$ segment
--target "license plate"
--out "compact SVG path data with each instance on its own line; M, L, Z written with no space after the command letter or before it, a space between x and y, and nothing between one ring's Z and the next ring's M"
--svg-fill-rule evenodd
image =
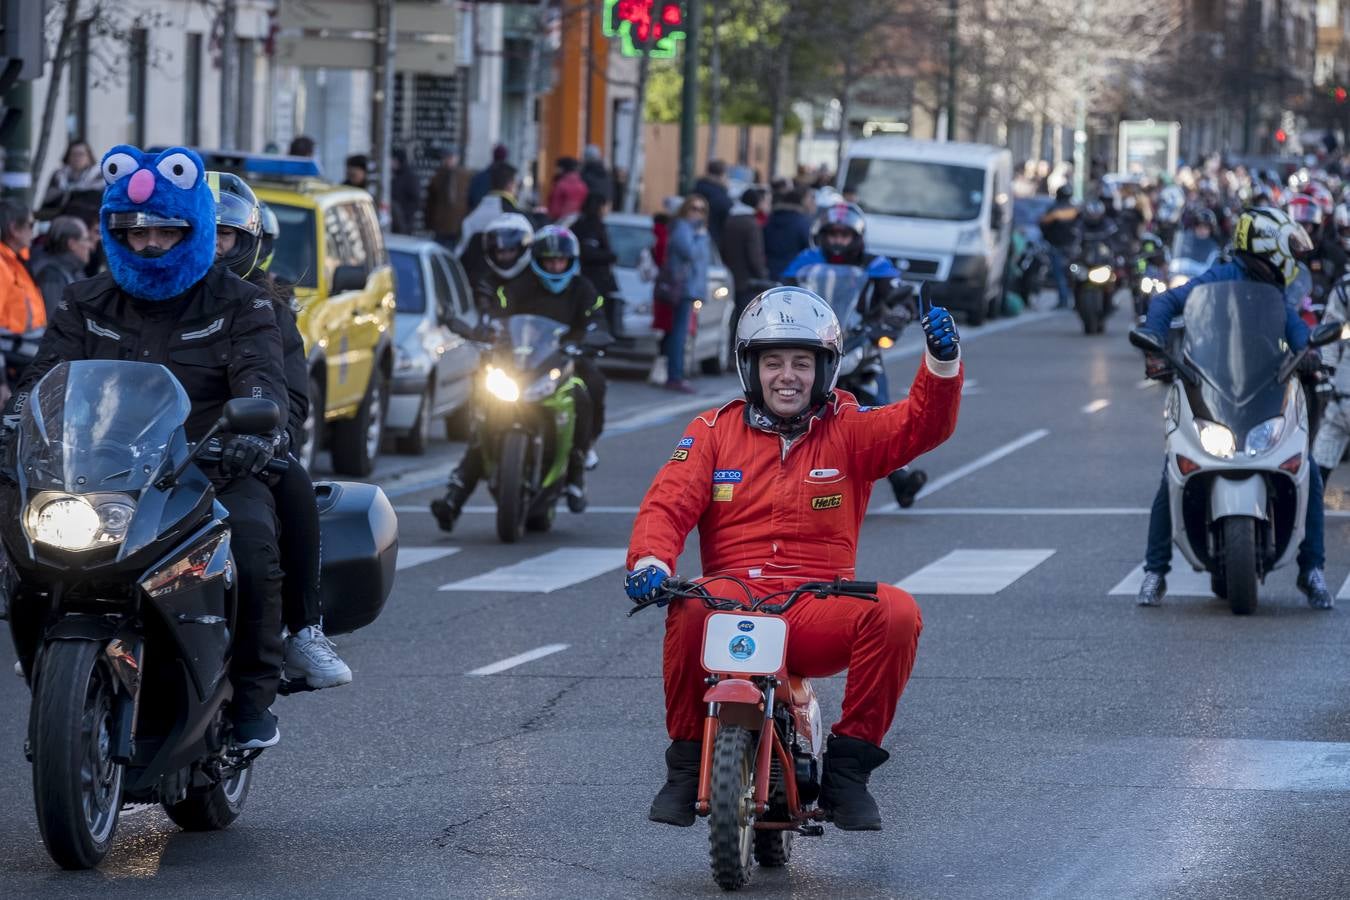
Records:
M769 675L778 673L783 667L788 628L786 620L774 616L719 612L708 616L706 620L702 664L708 672L751 675Z

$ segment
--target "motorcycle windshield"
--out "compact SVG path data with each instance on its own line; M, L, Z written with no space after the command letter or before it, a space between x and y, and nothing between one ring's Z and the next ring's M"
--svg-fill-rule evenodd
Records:
M1220 248L1218 243L1212 238L1200 238L1195 233L1187 231L1178 235L1172 255L1175 261L1190 261L1203 267L1201 271L1210 266L1217 258Z
M799 286L820 296L831 306L845 331L851 330L857 323L853 321L861 298L869 280L866 271L860 267L821 263L805 267L798 272L795 278Z
M1202 285L1192 290L1184 309L1184 355L1200 375L1199 398L1205 410L1196 409L1197 414L1211 419L1232 429L1240 447L1250 428L1281 414L1286 390L1275 378L1288 349L1284 339L1286 315L1282 294L1273 286L1251 282L1228 281Z
M539 367L542 363L559 350L562 336L568 331L567 326L549 317L533 315L514 315L506 319L505 330L514 364L518 370L529 371Z
M171 441L191 410L185 390L164 366L146 363L90 360L61 363L40 379L20 416L17 461L32 490L55 490L70 493L137 492L156 478L171 449Z

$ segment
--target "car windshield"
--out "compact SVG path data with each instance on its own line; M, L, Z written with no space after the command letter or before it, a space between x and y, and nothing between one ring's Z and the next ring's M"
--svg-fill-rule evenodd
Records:
M422 276L420 255L391 249L389 256L395 279L396 311L406 313L421 313L425 311L426 305L425 291Z
M984 196L985 172L978 168L941 163L873 158L855 158L850 161L845 183L856 186L858 194L857 203L865 213L947 221L968 221L980 217Z
M157 477L175 434L185 420L191 407L185 392L169 370L161 365L128 361L86 360L58 364L40 380L20 417L18 462L32 489L84 493L107 491L139 491Z
M623 224L608 222L606 226L612 250L616 257L615 266L623 268L637 268L641 265L642 250L650 250L654 244L655 237L650 227L636 224Z
M279 281L303 287L316 287L318 268L316 246L316 222L314 210L275 202L268 204L277 217L280 229L269 270Z

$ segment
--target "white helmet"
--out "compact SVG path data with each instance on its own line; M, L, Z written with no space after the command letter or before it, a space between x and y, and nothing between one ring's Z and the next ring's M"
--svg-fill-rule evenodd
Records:
M1350 203L1343 201L1336 206L1333 214L1335 233L1343 248L1350 249Z
M521 213L505 213L493 220L484 230L482 236L484 257L488 266L501 277L508 280L520 274L531 262L531 249L534 239L534 230L529 220ZM519 254L513 263L504 267L498 262L497 253L502 252L515 252Z
M837 382L843 343L840 324L831 306L813 292L793 286L780 286L761 293L746 306L737 324L735 344L737 368L745 395L752 405L763 408L764 396L758 369L758 351L775 348L801 348L815 351L817 363L811 398L811 407L823 404Z

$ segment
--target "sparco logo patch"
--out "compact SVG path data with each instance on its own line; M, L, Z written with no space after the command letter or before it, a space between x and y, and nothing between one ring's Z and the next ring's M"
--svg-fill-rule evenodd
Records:
M835 494L833 495L813 497L811 503L812 510L824 510L838 508L842 505L843 494Z
M740 483L743 479L743 475L742 470L723 469L721 470L715 470L713 474L713 483Z

